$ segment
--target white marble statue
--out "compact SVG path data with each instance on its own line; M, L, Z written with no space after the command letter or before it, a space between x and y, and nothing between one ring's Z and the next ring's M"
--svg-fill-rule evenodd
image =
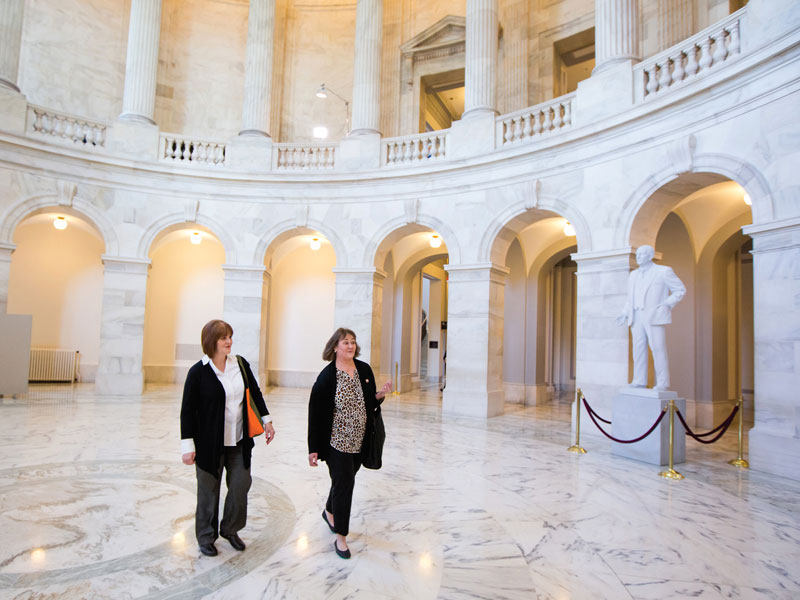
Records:
M648 342L653 354L656 379L655 390L669 390L670 382L669 369L666 349L665 326L671 322L671 310L685 296L686 288L670 267L652 263L655 252L651 245L644 245L637 248L636 257L639 268L631 272L628 280L626 302L623 310L616 319L618 325L630 326L633 340L633 352L634 372L631 387L646 387L648 379Z

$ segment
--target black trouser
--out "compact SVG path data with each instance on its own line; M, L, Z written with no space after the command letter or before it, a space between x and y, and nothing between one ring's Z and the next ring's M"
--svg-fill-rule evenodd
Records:
M249 467L245 469L241 442L236 446L225 446L215 475L196 467L197 481L197 501L195 527L197 540L200 545L212 543L217 539L219 533L228 536L235 534L245 526L247 515L247 496L252 481ZM222 520L218 527L219 501L222 472L225 468L227 492L224 505Z
M330 446L327 463L331 479L331 487L326 503L326 510L334 515L334 530L338 535L347 536L349 532L349 525L355 476L361 465L360 454L343 453Z

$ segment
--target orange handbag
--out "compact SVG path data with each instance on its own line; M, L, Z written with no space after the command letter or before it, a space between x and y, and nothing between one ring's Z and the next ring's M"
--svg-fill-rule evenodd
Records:
M247 413L247 426L249 438L256 437L264 432L262 418L251 396L250 390L249 379L241 357L237 354L237 359L245 384L246 409Z

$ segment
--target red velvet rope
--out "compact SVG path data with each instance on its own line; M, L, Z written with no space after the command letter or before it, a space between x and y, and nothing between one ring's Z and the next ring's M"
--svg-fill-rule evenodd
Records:
M739 408L737 404L724 422L714 429L704 434L695 434L689 427L679 409L676 411L679 419L681 422L687 434L697 441L704 444L710 444L715 442L723 436L732 422ZM722 429L718 435L709 440L704 440L700 438L710 435L720 429Z
M641 436L637 438L629 440L621 440L610 435L602 428L595 418L595 414L592 408L588 404L584 396L583 401L585 406L590 417L599 430L607 437L613 441L623 444L628 444L640 441L650 435L658 426L665 415L667 408L663 409L659 416L649 430Z

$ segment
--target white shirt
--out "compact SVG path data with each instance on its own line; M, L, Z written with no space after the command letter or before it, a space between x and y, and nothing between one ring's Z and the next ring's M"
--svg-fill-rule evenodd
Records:
M244 381L236 358L230 355L227 356L224 372L219 370L208 355L204 355L201 362L205 365L209 364L225 390L225 414L223 430L225 446L235 446L243 438L243 412L242 408L245 391ZM196 452L193 438L181 439L181 454ZM255 373L249 387L260 387ZM261 416L264 424L271 422L271 415Z

